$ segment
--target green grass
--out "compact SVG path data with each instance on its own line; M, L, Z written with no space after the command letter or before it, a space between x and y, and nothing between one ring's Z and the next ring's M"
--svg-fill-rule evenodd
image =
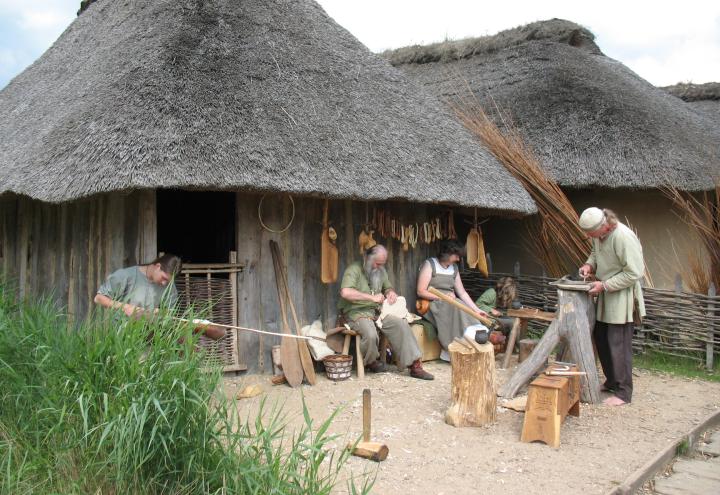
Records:
M656 351L649 351L644 353L633 356L633 363L635 367L668 373L675 375L693 378L698 378L709 381L720 382L720 374L716 369L709 373L705 368L704 364L694 359L660 353Z
M336 438L327 432L334 415L317 425L304 406L304 425L292 432L288 431L286 418L280 406L264 404L255 418L242 418L222 393L220 370L203 372L190 328L169 319L154 321L120 321L112 315L96 316L75 327L48 301L18 303L13 292L0 284L0 495L41 493L54 494L328 494L338 484L348 453L328 447ZM368 493L373 482L370 476L362 475L347 485L350 493Z

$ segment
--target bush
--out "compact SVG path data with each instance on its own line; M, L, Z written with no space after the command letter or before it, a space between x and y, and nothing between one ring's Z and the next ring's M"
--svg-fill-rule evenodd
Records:
M304 407L304 426L288 440L281 408L264 404L256 419L243 421L222 393L220 370L202 371L190 327L169 318L156 321L122 321L115 315L95 316L74 327L49 301L17 303L13 292L0 285L0 494L42 493L153 494L229 493L234 494L317 494L330 493L348 456L344 451L336 456L327 446L334 438L327 433L334 414L313 431L313 421ZM373 482L363 476L359 489L350 482L349 491L367 493Z

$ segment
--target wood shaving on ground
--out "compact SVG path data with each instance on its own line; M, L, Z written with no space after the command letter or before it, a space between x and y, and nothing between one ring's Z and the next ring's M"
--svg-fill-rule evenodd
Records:
M255 384L247 386L240 391L236 396L237 399L251 398L261 394L264 391L260 385Z
M522 395L524 396L519 396L512 399L502 401L500 405L505 408L514 410L520 412L524 412L526 408L527 399L527 395Z

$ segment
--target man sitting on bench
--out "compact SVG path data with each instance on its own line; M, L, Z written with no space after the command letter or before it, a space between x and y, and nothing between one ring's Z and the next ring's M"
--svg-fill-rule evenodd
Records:
M387 259L387 251L384 246L378 244L368 249L365 254L363 263L355 262L346 267L342 280L338 308L352 330L359 334L361 351L367 368L373 372L385 371L385 364L379 360L378 342L379 337L375 322L383 302L387 299L390 304L394 303L398 296L389 281L385 266ZM400 369L408 367L411 377L433 381L434 376L423 369L421 360L422 354L415 338L406 320L390 315L383 319L382 331L387 337L397 358L397 362Z

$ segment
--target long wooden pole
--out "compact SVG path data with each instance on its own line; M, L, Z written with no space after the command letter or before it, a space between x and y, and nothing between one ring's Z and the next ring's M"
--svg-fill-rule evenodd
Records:
M282 261L281 255L278 244L271 239L270 244L272 255L276 262L277 269L276 273L277 281L280 285L291 311L295 327L295 334L301 337L301 328L294 304L290 295L287 277ZM301 362L305 377L310 385L315 385L317 380L311 356L306 342L302 341L298 341L298 346Z
M281 359L283 371L291 387L297 387L302 383L304 375L304 371L302 366L298 344L297 340L288 339L284 337L281 341ZM287 319L285 301L281 288L278 272L279 268L276 258L273 256L274 267L276 276L276 286L279 303L282 322L282 330L286 337L292 334Z
M292 334L286 334L274 332L260 330L252 328L236 326L212 322L208 322L201 320L190 320L185 318L175 317L171 318L175 320L195 325L199 328L213 326L238 330L267 335L293 338L303 340L310 340L312 339L321 341L325 341L327 340L316 336L300 336Z
M473 317L485 325L489 328L493 328L495 325L494 321L488 318L480 316L471 309L465 305L457 301L453 298L436 289L433 287L428 287L428 291L441 299Z

